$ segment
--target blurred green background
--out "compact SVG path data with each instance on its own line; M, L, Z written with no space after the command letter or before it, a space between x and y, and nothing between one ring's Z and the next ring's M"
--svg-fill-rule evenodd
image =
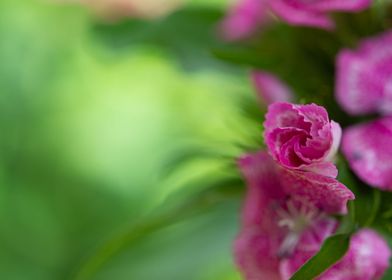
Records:
M239 70L214 59L210 53L210 45L219 44L214 38L214 27L222 15L226 5L225 1L188 1L181 10L167 18L154 21L130 20L114 24L106 23L85 8L75 5L55 5L51 2L2 0L0 4L0 122L2 134L0 141L0 279L14 280L37 279L100 279L177 280L239 279L232 262L231 244L237 230L240 196L230 194L243 189L233 166L233 158L241 152L244 143L253 143L259 134L261 125L247 119L238 103L253 99L245 70Z

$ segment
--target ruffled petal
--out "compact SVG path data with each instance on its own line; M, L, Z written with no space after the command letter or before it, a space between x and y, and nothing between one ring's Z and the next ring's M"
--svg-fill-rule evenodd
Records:
M301 197L313 203L319 208L328 213L333 214L347 214L347 202L355 198L354 194L345 186L333 178L315 173L303 171L282 169L281 178L285 193L289 195Z
M338 174L338 170L336 166L331 162L321 162L319 163L314 163L310 165L301 167L301 170L312 172L325 176L333 178L336 178Z

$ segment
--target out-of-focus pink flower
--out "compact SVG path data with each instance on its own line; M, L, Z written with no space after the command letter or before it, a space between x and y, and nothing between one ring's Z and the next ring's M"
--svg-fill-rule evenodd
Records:
M353 171L365 182L372 186L392 191L392 117L385 117L378 120L368 123L356 125L345 129L343 134L342 149L343 153L347 159Z
M274 14L290 24L304 26L310 26L327 29L334 29L334 23L328 13L337 11L354 12L365 9L370 6L372 0L315 0L311 1L307 0L239 0L229 11L222 24L222 33L224 37L229 40L236 40L245 38L252 34L258 28L271 20L271 14Z
M333 266L319 277L318 280L372 280L381 279L386 270L389 266L389 261L391 254L390 248L383 238L374 231L369 229L362 229L352 236L349 249L343 259ZM303 246L298 246L295 252L291 258L282 261L281 266L282 279L289 279L303 264L303 263L315 253L315 248L309 247L306 242Z
M282 268L286 274L289 268L287 261L294 261L293 256L302 264L311 256L318 251L323 241L335 231L338 223L333 219L328 217L327 214L338 213L347 213L346 205L348 200L354 199L352 192L334 179L309 172L293 171L280 167L265 151L254 154L249 154L239 160L239 166L246 180L248 187L242 218L242 230L235 242L234 248L237 265L247 280L257 280L264 279L279 280L283 279ZM299 248L303 250L303 254L300 253Z
M269 3L274 13L285 21L293 25L312 26L327 29L334 28L334 23L327 13L340 11L353 12L359 11L365 9L370 6L372 0L315 0L311 1L307 0L269 0Z
M290 88L281 80L276 76L270 73L262 71L253 71L251 74L251 79L261 102L266 105L269 105L276 102L290 102L294 100L294 95Z
M222 36L227 40L236 40L243 39L253 34L258 28L268 21L268 10L266 4L268 0L239 0L229 11L225 18L222 22L220 27Z
M310 171L332 177L337 177L337 170L335 166L332 162L333 158L337 151L340 143L341 135L341 128L336 122L330 121L326 110L322 107L314 104L304 105L299 105L288 103L274 103L268 107L268 110L264 124L265 131L264 138L270 153L277 162L286 168L299 170Z
M357 115L378 112L384 114L392 114L392 30L386 33L363 41L356 50L351 50L345 49L340 52L337 58L337 69L336 98L340 105L349 113L353 115Z

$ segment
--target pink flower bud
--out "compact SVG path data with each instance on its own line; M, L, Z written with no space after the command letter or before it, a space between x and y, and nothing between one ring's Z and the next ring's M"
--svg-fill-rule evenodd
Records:
M332 161L339 147L341 135L341 128L336 122L330 121L326 110L322 107L314 104L304 105L299 105L288 103L275 103L269 106L264 125L265 131L264 136L269 152L276 161L281 165L287 168L314 172L332 177L337 177L337 170Z

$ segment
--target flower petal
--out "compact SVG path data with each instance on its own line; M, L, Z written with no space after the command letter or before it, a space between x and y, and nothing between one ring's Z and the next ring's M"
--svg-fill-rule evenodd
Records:
M334 158L339 148L341 142L342 134L342 130L339 124L333 121L331 121L332 143L332 144L326 158L327 161L333 161Z
M286 170L281 171L281 178L285 193L289 195L302 197L315 204L319 208L328 213L333 214L347 214L347 204L348 200L353 200L355 197L353 193L345 186L333 178L322 175L316 173L296 170Z
M369 229L363 229L354 234L351 240L349 251L342 260L335 265L320 277L320 280L345 280L349 279L360 280L366 280L381 279L384 273L389 266L389 261L391 254L391 252L388 245L384 239L374 231Z
M271 104L275 102L290 102L294 100L294 95L290 88L281 80L276 76L270 73L262 71L254 71L251 73L251 77L253 84L260 99L263 104L267 105Z
M275 280L281 280L279 269L279 260L276 253L279 245L277 237L266 233L256 227L251 228L247 228L242 231L236 239L234 245L234 252L236 264L244 276L244 279L251 280L258 280L262 279Z
M251 35L257 30L257 28L268 22L269 18L268 15L268 11L264 0L240 0L228 13L220 25L220 33L226 40L231 41L243 39Z
M349 114L356 115L379 112L385 114L392 114L392 31L362 41L356 50L343 49L337 57L336 86L335 94L338 102Z
M269 203L273 200L278 200L285 197L280 181L279 174L279 168L269 155L266 152L262 151L254 154L248 154L240 158L238 162L239 167L246 180L247 186L247 193L244 205L243 216L243 222L244 226L255 225L260 225L267 230L271 230L274 223L272 215L268 207Z
M277 165L266 152L260 152L258 153L245 155L237 162L243 174L247 183L247 191L242 216L242 229L234 244L234 252L237 265L247 280L268 279L280 280L278 267L279 261L277 254L281 237L281 231L276 222L276 215L271 206L274 202L284 198L285 196L281 187Z
M272 10L280 17L284 20L293 25L312 26L321 28L326 29L334 29L334 22L330 19L328 15L319 11L309 8L310 4L304 4L292 3L286 0L273 0L269 2Z
M370 0L344 0L346 1L338 0L320 0L322 1L317 1L313 4L312 5L313 8L318 10L319 11L329 12L330 11L343 11L354 12L363 10L367 8L371 5L372 1Z
M314 163L310 165L306 166L303 166L301 169L305 171L312 172L325 176L333 178L336 178L338 174L338 170L335 165L331 162L321 162L319 163Z
M343 134L342 150L347 159L353 171L365 182L372 186L383 189L392 191L392 117L386 117L376 121L351 127L345 130Z
M281 279L287 280L307 261L319 251L323 242L329 237L334 234L339 224L336 220L327 217L320 220L311 228L304 232L298 245L295 250L293 255L289 258L282 260L280 264Z

